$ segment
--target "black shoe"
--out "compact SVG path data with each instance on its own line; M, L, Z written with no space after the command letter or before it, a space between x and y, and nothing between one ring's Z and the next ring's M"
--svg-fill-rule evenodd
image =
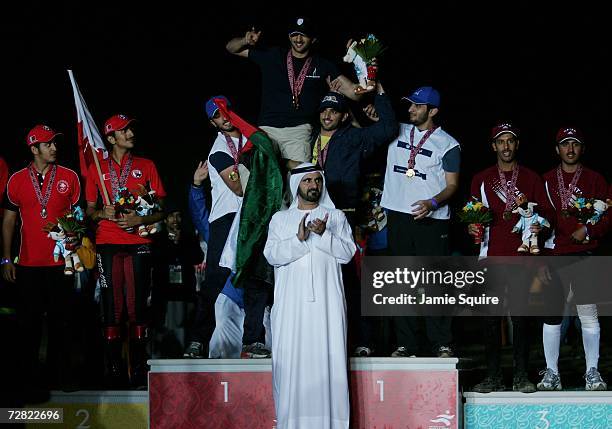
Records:
M444 358L450 358L454 356L453 352L451 348L447 346L440 346L437 352L437 357Z
M502 376L488 376L479 383L473 387L472 391L479 393L487 393L503 391L505 390L505 386L501 377Z
M127 373L126 367L122 358L122 350L123 344L121 340L114 340L112 341L108 341L105 345L105 361L106 365L105 376L105 387L109 390L119 390L127 388L128 384Z
M536 392L536 387L527 377L525 373L520 373L515 375L513 379L513 391L516 391L524 393L532 393Z

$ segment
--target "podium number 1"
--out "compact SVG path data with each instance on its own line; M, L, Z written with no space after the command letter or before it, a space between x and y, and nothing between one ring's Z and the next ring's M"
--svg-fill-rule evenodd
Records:
M384 380L377 380L376 383L380 385L379 390L380 402L384 402Z
M228 388L229 382L223 381L219 383L224 386L224 402L228 403Z

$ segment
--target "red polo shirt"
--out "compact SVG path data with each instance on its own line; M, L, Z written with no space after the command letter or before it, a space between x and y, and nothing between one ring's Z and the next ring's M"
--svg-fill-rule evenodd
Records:
M21 245L19 253L19 264L25 266L56 266L63 265L64 261L60 258L57 263L53 259L53 252L55 241L47 237L47 233L42 230L49 223L56 223L57 219L67 213L78 201L80 193L80 183L77 175L73 170L57 165L57 169L55 179L47 206L47 218L41 218L41 212L42 208L38 200L27 168L22 169L11 176L8 181L6 196L10 203L17 207L22 221L21 232ZM51 176L50 169L45 176L41 190L43 195Z
M8 179L8 166L4 159L0 157L0 217L2 217L3 211L2 205L4 198L5 192Z
M154 163L150 160L143 158L132 156L132 162L131 169L128 175L126 186L130 192L136 193L139 184L145 185L149 182L151 189L155 191L158 198L164 198L166 194ZM106 220L100 220L96 233L96 244L143 244L150 243L151 240L141 237L135 232L130 233L121 228L114 222ZM97 202L99 195L102 199L100 180L94 163L88 170L88 179L86 185L86 199L88 203L93 203ZM102 160L100 163L104 183L111 202L114 201L110 178L108 160ZM127 161L128 157L124 155L120 165L110 157L112 165L117 175L120 179L122 169Z
M557 167L543 175L548 196L556 212L556 223L553 252L560 255L581 252L594 249L598 245L597 240L605 235L608 229L609 217L609 213L604 216L598 223L587 227L590 237L590 242L586 244L578 244L574 242L571 236L578 228L578 222L576 218L571 216L566 216L562 215L561 199L559 191L559 184L557 178ZM607 183L602 175L584 166L580 177L576 184L576 191L588 198L597 198L605 201L607 197L608 189ZM573 180L575 173L570 173L562 172L564 185L567 187Z

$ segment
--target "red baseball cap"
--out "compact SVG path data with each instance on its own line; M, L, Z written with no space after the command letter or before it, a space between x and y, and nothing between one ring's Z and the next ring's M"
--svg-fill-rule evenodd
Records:
M512 123L508 121L503 121L497 123L491 130L491 140L494 140L502 134L505 133L510 133L517 137L518 139L519 131L516 127L514 127Z
M584 144L584 139L582 134L580 130L574 127L563 127L558 130L556 137L556 141L558 145L559 144L567 140L573 139L577 141L582 144Z
M116 114L108 119L105 123L104 128L104 135L107 135L115 131L124 129L129 124L135 120L121 114Z
M55 131L48 126L43 124L38 124L32 128L27 135L26 142L29 146L41 143L46 143L52 140L58 135L62 134Z

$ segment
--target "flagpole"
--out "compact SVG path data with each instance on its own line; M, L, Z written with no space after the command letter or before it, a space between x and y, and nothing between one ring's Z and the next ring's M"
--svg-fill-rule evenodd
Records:
M101 190L102 190L105 205L110 205L111 203L106 187L104 183L103 177L97 153L91 141L89 145L96 168L99 180ZM72 70L68 70L69 75L73 89L73 93L75 100L75 106L77 106L77 115L78 113L78 106L80 102L78 98L80 93L73 75Z

